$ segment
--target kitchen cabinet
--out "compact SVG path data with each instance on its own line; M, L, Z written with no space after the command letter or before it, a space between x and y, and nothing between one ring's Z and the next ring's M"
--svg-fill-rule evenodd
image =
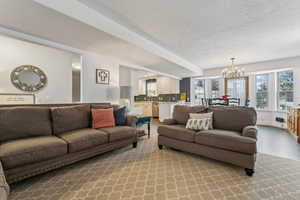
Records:
M139 82L139 95L145 95L146 93L146 80L151 79L156 79L157 87L157 94L178 94L179 92L179 80L177 79L172 78L163 76L157 76L155 77L150 77L146 79L140 79Z
M178 94L179 92L179 80L167 77L161 77L157 78L157 84L158 94Z

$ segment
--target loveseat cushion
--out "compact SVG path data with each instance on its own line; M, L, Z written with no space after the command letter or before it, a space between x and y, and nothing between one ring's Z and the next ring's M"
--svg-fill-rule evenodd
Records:
M207 130L198 132L195 137L195 141L196 143L204 145L218 148L237 152L249 154L253 154L257 152L256 145L256 140L251 138L242 136L239 132L230 131L214 129L212 130Z
M233 106L235 107L227 106L216 106L214 107L209 107L209 111L214 113L213 114L213 127L216 129L221 129L233 131L242 132L243 128L247 126L253 126L256 124L257 116L256 112L254 108Z
M127 139L136 137L136 132L134 128L133 127L125 126L117 126L113 127L109 127L97 129L107 133L108 134L109 142L112 142L124 139Z
M8 169L29 164L46 160L59 156L63 155L67 153L67 143L61 139L57 137L53 136L43 136L41 137L36 137L21 139L5 142L0 145L0 158L4 169Z
M50 112L49 108L45 107L32 107L29 106L25 107L6 107L0 108L0 142L4 142L4 141L23 138L35 136L48 136L52 134L52 130L50 116Z
M159 135L164 136L171 138L180 140L190 142L194 142L194 138L196 133L196 131L188 129L186 129L184 125L162 125L158 127L158 131L157 129Z
M53 123L53 131L55 135L58 135L65 132L74 130L79 129L88 128L90 124L90 105L79 105L75 106L54 107L51 108L51 112Z
M80 129L67 132L60 134L59 137L68 143L68 149L69 153L78 151L92 147L103 144L108 143L108 134L102 131L93 129L85 128L87 129Z
M207 107L201 106L191 106L181 105L177 105L174 107L173 114L173 118L177 123L178 124L186 125L187 122L189 118L189 114L192 113L203 113L207 111Z

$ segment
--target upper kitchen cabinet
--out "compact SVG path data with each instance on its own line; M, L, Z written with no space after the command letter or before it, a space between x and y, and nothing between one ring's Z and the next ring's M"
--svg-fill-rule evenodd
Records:
M158 94L178 94L179 92L179 81L180 80L167 77L162 76L157 79L157 84Z
M156 94L158 95L163 94L178 94L179 92L179 80L163 76L154 76L156 77L141 78L139 81L139 95L147 95L147 88L151 90L155 89L157 90ZM150 93L153 94L153 92Z

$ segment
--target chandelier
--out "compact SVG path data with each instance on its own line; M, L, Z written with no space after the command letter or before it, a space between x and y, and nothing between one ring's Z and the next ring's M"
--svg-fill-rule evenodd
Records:
M240 68L234 66L234 62L235 58L231 58L232 63L230 67L224 69L222 72L224 78L239 78L243 76L244 76L244 69L240 69Z

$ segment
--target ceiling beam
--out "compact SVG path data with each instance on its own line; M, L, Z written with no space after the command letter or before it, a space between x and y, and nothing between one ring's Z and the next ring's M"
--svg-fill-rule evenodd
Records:
M80 55L89 54L93 52L90 52L75 48L69 46L54 42L35 36L34 36L16 31L2 27L0 25L0 35L3 35L11 37L17 39L33 43L50 47L70 52L75 53ZM170 77L176 79L181 79L181 77L180 76L176 76L169 74L150 69L143 66L133 64L117 58L106 56L104 56L111 59L119 63L119 65L124 65L129 67L133 69L145 71L161 75Z
M76 0L63 1L61 0L33 0L36 2L44 6L55 10L65 15L87 24L107 33L124 40L139 47L144 49L149 52L155 55L163 58L167 60L191 71L197 75L202 75L203 71L200 67L182 58L166 49L134 32L103 15L95 10L90 8L82 3Z

